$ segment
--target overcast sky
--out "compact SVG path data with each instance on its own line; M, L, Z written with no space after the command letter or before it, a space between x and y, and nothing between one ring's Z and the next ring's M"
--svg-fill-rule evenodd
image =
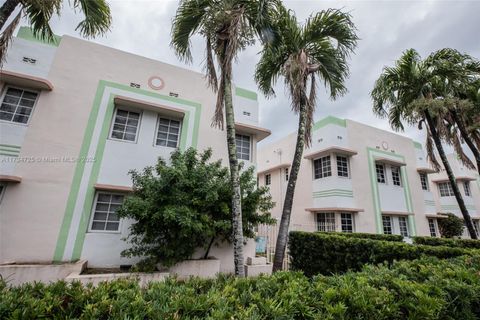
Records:
M326 8L338 8L351 13L360 39L357 50L350 60L350 76L347 82L348 93L334 101L329 100L327 92L321 86L317 91L319 96L315 120L330 115L355 120L383 129L390 130L386 120L376 118L371 111L372 104L369 94L376 79L385 65L391 65L407 48L414 48L423 56L441 48L450 47L480 58L480 1L304 1L284 1L286 7L294 11L299 21L305 20L310 15ZM204 54L203 41L199 38L193 41L194 64L188 66L177 59L169 45L171 24L178 2L162 0L109 0L114 21L111 31L103 37L92 40L98 43L179 66L201 71ZM291 112L289 99L283 87L283 81L279 81L276 91L278 97L268 100L259 93L260 115L260 124L271 130L273 135L266 142L275 140L296 130L297 120ZM238 86L257 91L253 78L254 67L259 58L259 45L249 48L240 55L234 70L234 80ZM80 19L70 9L65 8L62 13L62 19L53 19L52 24L55 34L78 36L75 27ZM423 143L423 133L414 128L408 128L404 134Z

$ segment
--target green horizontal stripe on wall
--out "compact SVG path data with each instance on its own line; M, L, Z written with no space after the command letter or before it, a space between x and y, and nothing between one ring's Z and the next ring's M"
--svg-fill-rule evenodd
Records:
M413 144L415 148L419 149L423 149L422 144L418 142L414 141L413 140Z
M330 124L339 126L344 127L346 127L346 121L345 119L341 119L333 116L328 116L314 123L313 127L313 131L317 130Z
M14 157L18 157L19 155L18 153L14 153L6 152L0 150L0 155L5 156Z
M235 93L236 95L247 99L254 100L256 101L258 98L257 93L253 91L252 91L237 87L235 87Z
M460 210L459 206L455 205L442 205L441 208L443 210ZM476 210L476 207L472 205L466 205L467 210Z
M21 148L21 146L14 145L4 144L0 144L0 149L5 149L20 150Z
M335 191L344 192L348 192L352 193L353 192L352 190L342 189L327 189L325 190L315 191L312 193L319 193L328 192Z
M313 198L319 198L336 197L342 197L353 198L353 195L341 194L329 194L327 195L314 195Z

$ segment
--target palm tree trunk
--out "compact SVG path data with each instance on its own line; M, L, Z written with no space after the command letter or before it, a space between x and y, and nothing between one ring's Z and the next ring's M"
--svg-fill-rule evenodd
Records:
M305 142L305 134L307 122L307 107L305 102L300 108L299 117L299 122L296 145L294 157L291 168L283 208L276 244L273 268L273 273L282 269L288 239L288 234L292 208L296 183L302 159Z
M467 145L469 147L475 158L477 169L477 170L480 174L480 152L476 147L469 135L462 120L461 120L459 116L455 110L451 110L450 112L453 118L457 125L463 139Z
M426 111L425 115L428 125L430 131L438 152L448 176L454 195L458 204L471 238L473 239L477 239L477 237L472 221L458 187L455 177L447 159L446 155L444 151L443 146L435 126L435 124L428 111Z
M234 258L235 270L235 275L239 277L245 277L243 246L243 226L241 206L241 194L239 174L239 167L237 157L235 134L235 125L233 104L232 95L231 80L222 71L222 73L225 78L224 98L227 132L227 141L229 160L230 172L233 196L232 199L232 211L233 233Z
M0 8L0 30L2 30L4 26L4 25L12 13L18 5L20 2L20 0L6 0L6 1Z

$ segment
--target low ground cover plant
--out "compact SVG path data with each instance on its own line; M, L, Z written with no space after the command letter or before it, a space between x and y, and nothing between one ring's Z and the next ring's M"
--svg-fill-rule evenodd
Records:
M391 265L367 266L360 272L348 272L343 275L307 277L299 272L280 272L270 276L242 279L229 276L221 276L212 280L202 280L195 278L185 281L170 278L163 282L155 282L142 289L135 280L119 280L101 284L96 287L61 281L47 285L38 283L12 288L0 281L0 319L33 319L37 318L78 319L373 319L458 319L467 320L480 318L480 256L464 256L450 259L440 259L431 257L410 261L395 262Z

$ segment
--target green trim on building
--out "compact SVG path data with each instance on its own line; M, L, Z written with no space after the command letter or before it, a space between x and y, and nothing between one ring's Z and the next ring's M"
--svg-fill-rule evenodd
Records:
M455 210L460 211L460 209L458 205L441 205L441 209L442 211L444 210L446 211L451 210ZM464 206L468 209L466 210L476 210L476 207L473 205L466 205Z
M16 37L30 41L41 43L47 45L58 47L62 38L61 36L55 35L54 36L54 41L49 41L36 37L33 32L31 28L24 26L19 29Z
M374 154L378 154L387 155L398 159L405 163L405 159L403 155L401 155L369 147L367 147L368 161L370 182L373 202L374 206L375 213L376 229L379 234L383 233L382 214L379 191L378 184L376 178L375 163ZM407 173L405 167L401 167L402 180L407 210L409 213L413 213L413 206L411 196L410 186L409 186ZM416 236L416 228L415 219L413 215L409 215L408 218L409 227L412 236Z
M423 148L422 144L418 142L414 141L413 140L413 144L415 148L420 149L422 150Z
M312 193L312 197L315 198L334 197L334 196L339 197L349 197L353 198L353 192L352 190L340 189L329 189L327 190L317 191Z
M86 158L91 145L94 128L98 118L102 98L107 87L118 89L164 100L196 108L195 116L192 120L191 111L186 111L184 119L184 126L181 134L179 148L183 150L187 147L187 140L189 123L194 120L191 146L196 147L198 142L198 137L201 108L201 103L164 95L104 80L100 80L97 89L88 121L80 151L79 158ZM96 183L102 162L104 149L108 135L114 108L114 99L115 95L111 93L109 100L98 143L95 153L95 161L88 182L85 199L72 253L71 260L76 260L80 258L93 203L93 199L95 194L94 184ZM72 221L81 183L85 168L85 161L79 161L76 166L64 215L57 242L53 260L58 262L63 260L66 245Z
M0 155L12 157L18 157L20 153L21 147L21 146L5 144L0 144Z
M333 116L328 116L314 123L313 127L313 131L315 131L326 126L330 124L339 126L344 127L346 127L346 121L345 119L341 119Z
M238 96L248 99L257 101L258 100L258 96L256 92L245 89L239 87L235 87L235 95Z

